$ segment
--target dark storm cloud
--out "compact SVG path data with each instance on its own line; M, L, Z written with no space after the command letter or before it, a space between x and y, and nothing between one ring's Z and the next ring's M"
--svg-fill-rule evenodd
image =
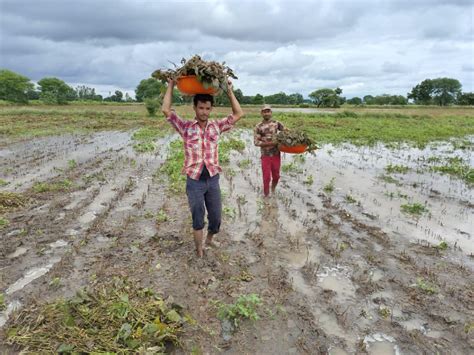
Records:
M236 86L242 88L246 94L262 93L266 94L293 89L305 94L323 85L330 87L344 85L347 93L355 93L359 90L394 90L393 82L397 88L416 84L416 80L441 75L459 78L467 91L472 85L472 63L473 9L470 1L408 0L374 1L338 1L270 0L266 1L234 0L183 1L67 0L0 0L0 67L16 71L34 80L47 76L57 76L68 82L104 86L118 86L132 92L140 80L147 77L156 68L171 67L170 61L179 64L181 58L199 54L206 60L226 61L240 77Z

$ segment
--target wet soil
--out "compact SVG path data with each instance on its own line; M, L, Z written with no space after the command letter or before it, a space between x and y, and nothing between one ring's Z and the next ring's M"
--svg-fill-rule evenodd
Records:
M27 206L2 213L10 223L0 230L0 292L5 295L6 308L0 315L0 327L6 328L14 310L38 301L46 302L70 296L90 283L118 276L129 277L173 300L196 320L196 325L185 325L177 354L199 350L203 353L250 354L420 354L443 353L468 354L474 352L474 296L473 189L461 180L429 171L425 163L429 157L462 157L473 165L472 152L455 150L448 142L423 149L375 147L325 146L313 155L283 155L282 177L275 194L267 199L262 198L259 152L251 143L250 131L233 132L247 143L244 152L233 152L221 178L224 212L222 229L216 238L220 247L207 249L203 260L195 257L186 195L169 192L166 177L155 173L165 161L171 137L161 138L154 153L136 154L131 147L131 132L104 132L91 135L72 135L44 138L8 145L0 150L0 179L8 183L1 190L19 193L28 198ZM257 293L263 301L257 321L244 320L233 333L216 317L215 301L234 303L238 295ZM73 183L68 189L38 192L33 187L36 182L59 182L66 179ZM403 213L400 206L409 203L422 203L428 211L419 216ZM409 166L409 172L392 174L392 180L382 179L388 164ZM0 351L18 354L18 349L0 344ZM156 218L158 210L168 216L167 220ZM439 247L444 240L448 249Z

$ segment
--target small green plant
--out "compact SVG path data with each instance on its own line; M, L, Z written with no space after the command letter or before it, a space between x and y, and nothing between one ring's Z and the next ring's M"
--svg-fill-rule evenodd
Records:
M314 180L312 175L309 175L304 182L304 184L308 185L312 185L314 182Z
M223 214L228 217L232 219L234 219L236 215L236 213L235 208L227 206L224 206L223 209Z
M169 217L163 209L160 209L158 212L156 217L156 221L158 224L161 223L165 222L169 220Z
M437 292L436 287L436 286L429 282L421 278L420 277L417 281L417 287L429 294L433 294Z
M249 159L246 159L242 160L238 162L238 166L243 169L245 169L249 167L251 163L251 160Z
M6 218L2 217L0 217L0 229L1 229L8 225L9 223L9 222Z
M141 143L140 143L133 145L134 150L140 153L151 152L155 151L155 147L154 143L150 142L143 142Z
M389 308L381 306L378 311L379 315L385 319L388 318L391 314L391 312Z
M297 163L293 162L291 163L284 164L281 166L281 170L284 172L290 172L301 173L302 171L302 170L298 165Z
M262 304L261 298L256 294L251 294L247 295L242 295L238 297L237 301L233 304L228 304L217 302L218 308L217 317L221 320L227 319L233 323L235 327L238 327L239 323L242 319L249 319L255 321L260 318L257 312L257 308Z
M345 201L349 203L355 203L358 201L351 196L352 195L347 194L345 197Z
M5 297L3 293L0 293L0 311L2 311L6 308L5 301Z
M464 329L465 333L468 334L473 330L474 330L474 322L469 322L465 324Z
M77 162L73 159L69 160L68 161L68 165L69 169L73 169L77 167Z
M156 116L156 113L160 106L161 106L162 100L160 97L154 97L152 98L146 98L144 101L147 112L148 112L149 116L153 117Z
M323 191L325 191L327 193L332 193L334 191L335 187L335 177L331 178L330 182L323 187Z
M389 174L394 173L398 173L402 174L406 173L410 170L409 167L400 165L394 165L390 164L385 167L385 171Z
M61 282L61 278L59 277L55 277L50 281L49 286L55 289L57 289L61 287L62 286Z
M0 187L8 185L8 182L2 179L0 179Z
M143 216L146 219L150 219L154 217L154 215L152 211L148 210L146 210Z
M66 191L70 189L73 185L72 181L68 179L65 179L58 182L52 183L42 182L38 182L33 185L33 190L37 193L51 192Z
M422 204L418 203L414 203L412 204L405 204L401 205L401 211L412 215L421 215L426 212L428 212L428 209Z
M378 177L378 178L383 181L387 183L392 183L398 186L400 186L401 185L399 181L392 177L388 175L383 175L383 174Z
M441 242L435 247L439 250L443 251L448 249L448 245L446 241L443 241Z

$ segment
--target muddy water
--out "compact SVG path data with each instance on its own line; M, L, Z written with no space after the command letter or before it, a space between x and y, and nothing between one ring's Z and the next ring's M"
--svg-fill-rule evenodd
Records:
M185 195L167 192L165 179L152 178L166 157L168 143L176 136L160 140L156 153L136 155L130 147L130 133L102 133L97 135L57 137L8 146L1 153L3 166L11 166L16 153L18 173L8 169L4 179L11 183L3 188L23 191L35 181L68 178L75 184L70 191L47 195L38 195L26 209L6 215L11 223L3 232L0 259L0 292L5 294L7 308L0 317L0 328L14 310L38 298L51 299L69 296L93 279L124 275L138 277L184 304L198 321L210 327L219 326L208 300L232 300L240 294L259 293L274 316L263 316L257 327L250 325L227 338L224 353L311 353L352 354L364 351L370 354L427 353L443 352L468 353L472 347L463 330L472 322L473 262L468 256L472 251L472 189L461 181L427 171L423 161L432 156L470 158L466 152L453 150L449 143L423 149L389 149L385 147L325 146L313 155L305 154L303 159L283 154L283 166L293 165L289 171L284 171L275 195L263 199L259 152L253 145L250 131L235 131L235 135L247 143L243 153L233 152L221 178L224 212L222 231L216 238L222 242L221 250L209 250L203 263L196 263L193 251L188 210ZM198 342L206 352L213 353L219 344L220 327L191 339L189 350ZM379 178L388 164L409 166L411 170L405 174L391 174L397 183L387 183ZM401 212L400 205L415 202L423 203L430 212L416 218ZM45 146L46 156L28 152L36 143ZM441 252L434 248L442 239L448 243L449 249ZM156 222L157 210L167 214L166 222ZM70 152L75 152L77 167L69 168ZM334 191L324 189L334 177ZM435 291L422 291L432 282ZM244 271L245 280L237 281Z

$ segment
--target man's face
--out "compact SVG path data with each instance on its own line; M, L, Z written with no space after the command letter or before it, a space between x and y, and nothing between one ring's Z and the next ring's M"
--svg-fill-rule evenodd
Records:
M265 110L261 110L261 115L265 121L266 121L270 120L272 116L272 112L271 109L263 109Z
M212 106L210 101L203 102L199 101L198 101L196 106L193 106L196 116L197 120L201 122L203 122L207 121L209 117L212 110Z

